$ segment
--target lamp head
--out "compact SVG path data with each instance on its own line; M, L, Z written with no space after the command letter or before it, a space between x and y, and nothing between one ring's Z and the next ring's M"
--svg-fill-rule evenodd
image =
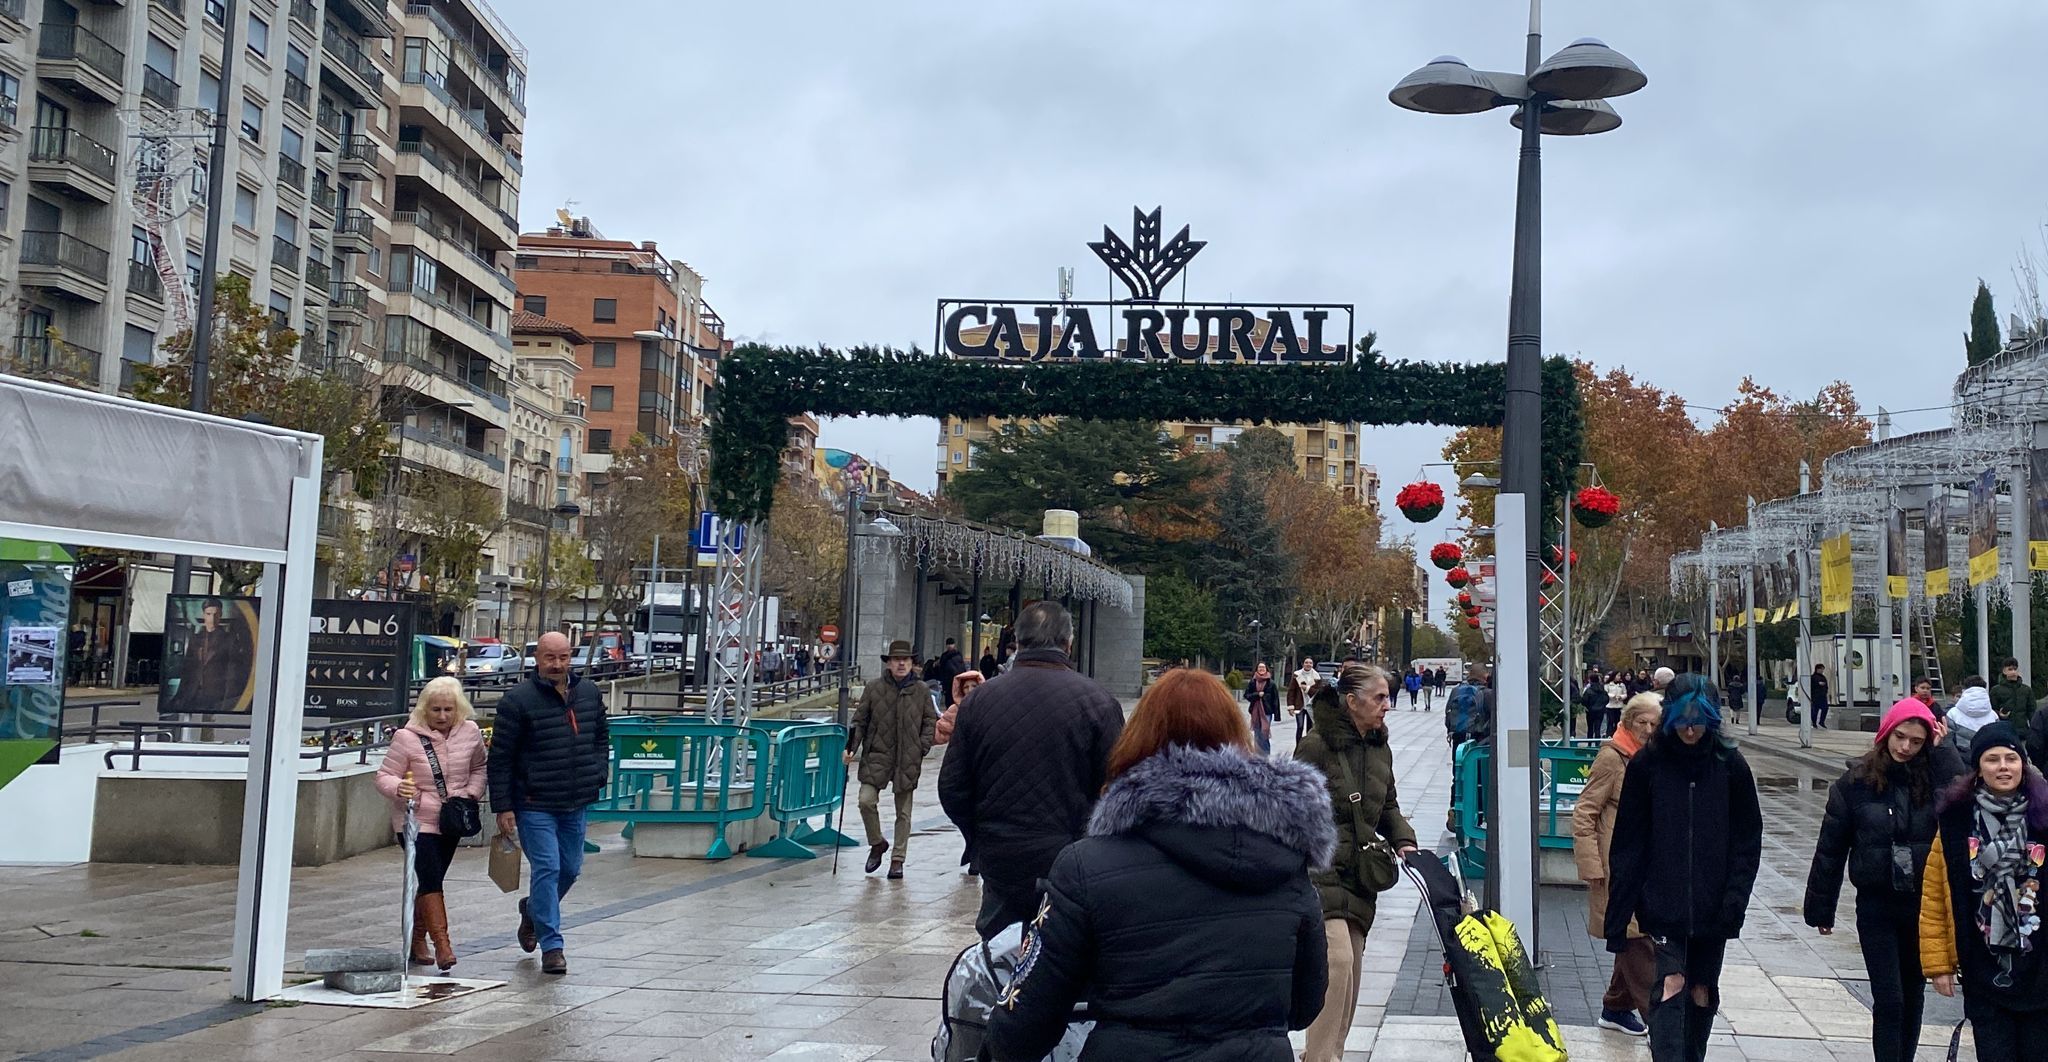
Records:
M1529 76L1528 83L1533 91L1556 100L1584 101L1615 97L1635 92L1646 86L1647 78L1631 60L1596 38L1581 38L1544 62Z
M1622 120L1612 107L1603 101L1595 99L1582 101L1561 100L1544 102L1541 107L1540 132L1546 135L1590 135L1610 131L1622 125ZM1511 124L1520 129L1525 108L1518 108L1511 117Z
M1456 56L1440 56L1403 79L1388 95L1391 102L1406 109L1437 114L1467 114L1483 112L1513 101L1489 75L1471 68Z

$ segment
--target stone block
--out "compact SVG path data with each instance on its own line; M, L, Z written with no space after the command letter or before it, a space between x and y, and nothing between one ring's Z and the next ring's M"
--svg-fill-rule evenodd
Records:
M404 973L397 971L350 971L329 973L323 978L327 987L354 995L367 995L394 992L402 988Z
M371 947L310 949L305 955L304 970L308 973L323 974L394 971L402 969L402 956L394 949Z

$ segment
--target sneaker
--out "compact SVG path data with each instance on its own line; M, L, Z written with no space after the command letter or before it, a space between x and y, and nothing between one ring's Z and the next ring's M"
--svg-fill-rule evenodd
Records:
M523 897L518 903L519 923L517 931L518 944L524 952L531 953L535 951L538 945L537 930L529 915L527 899Z
M1634 1012L1626 1010L1617 1011L1603 1009L1596 1024L1599 1028L1611 1030L1634 1036L1646 1036L1648 1031Z

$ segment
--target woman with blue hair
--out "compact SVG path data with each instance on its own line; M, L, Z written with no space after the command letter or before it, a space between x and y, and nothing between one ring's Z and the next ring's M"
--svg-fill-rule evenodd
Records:
M1626 950L1631 918L1650 937L1655 953L1656 988L1647 1021L1654 1062L1697 1062L1704 1058L1719 1000L1718 984L1727 942L1739 936L1760 863L1763 820L1751 768L1723 731L1718 693L1704 676L1679 675L1666 687L1659 726L1649 745L1629 762L1624 775L1610 851L1610 895L1603 929L1610 953Z

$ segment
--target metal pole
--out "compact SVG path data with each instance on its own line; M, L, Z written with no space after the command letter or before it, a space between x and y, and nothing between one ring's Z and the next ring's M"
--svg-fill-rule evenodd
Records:
M1895 500L1889 489L1883 513L1885 522L1878 540L1878 586L1874 597L1878 643L1874 658L1878 671L1878 708L1880 715L1899 699L1900 693L1898 683L1899 671L1897 657L1894 653L1894 599L1890 592L1891 541L1889 532L1895 509Z
M1977 637L1977 674L1989 681L1995 681L1999 677L1992 669L1992 659L1990 647L1988 583L1980 583L1973 589Z
M1561 510L1562 522L1560 569L1560 601L1562 612L1562 632L1561 667L1567 691L1574 676L1578 675L1575 627L1573 623L1572 605L1573 561L1573 502L1576 491L1568 491ZM1574 736L1574 714L1578 704L1568 697L1564 706L1565 734L1568 739ZM1573 478L1576 482L1576 469Z
M2032 506L2028 464L2029 450L2025 444L2017 448L2011 479L2010 493L2012 502L2009 542L2009 593L2012 635L2011 656L2017 661L2022 682L2031 682L2031 626L2032 580L2029 555L2029 516ZM2031 426L2022 433L2022 444L2031 442Z
M220 80L222 98L215 102L214 126L207 173L207 203L201 267L191 339L191 381L190 408L196 412L208 412L210 391L210 358L215 314L214 305L226 174L226 149L230 120L227 100L239 95L233 81L236 52L236 0L223 0L225 9ZM173 563L172 594L190 594L193 558L178 554Z
M1745 700L1752 702L1748 720L1748 732L1752 737L1758 733L1759 720L1763 705L1758 689L1757 676L1758 668L1755 590L1756 557L1755 548L1754 498L1748 501L1749 514L1747 527L1750 546L1749 562L1744 571L1744 593L1746 624L1746 650Z
M1814 596L1811 589L1813 569L1810 545L1802 536L1797 555L1797 565L1799 572L1799 610L1797 664L1798 674L1794 675L1793 686L1804 686L1805 706L1799 717L1799 743L1801 748L1811 748L1813 718L1817 707L1813 702L1811 681L1813 662L1811 620L1814 604Z
M972 574L968 614L972 630L971 645L972 659L978 663L982 634L982 626L979 618L982 610L981 599L982 566L978 554Z
M547 611L551 565L551 546L556 515L550 507L544 532L541 554L538 598L538 617L535 635L536 640L548 630Z
M856 524L861 492L858 476L849 474L847 483L846 506L845 560L842 581L843 604L839 651L836 658L839 668L839 693L835 720L843 728L849 724L851 704L851 663L857 647L853 639L854 621L857 608L856 577Z

